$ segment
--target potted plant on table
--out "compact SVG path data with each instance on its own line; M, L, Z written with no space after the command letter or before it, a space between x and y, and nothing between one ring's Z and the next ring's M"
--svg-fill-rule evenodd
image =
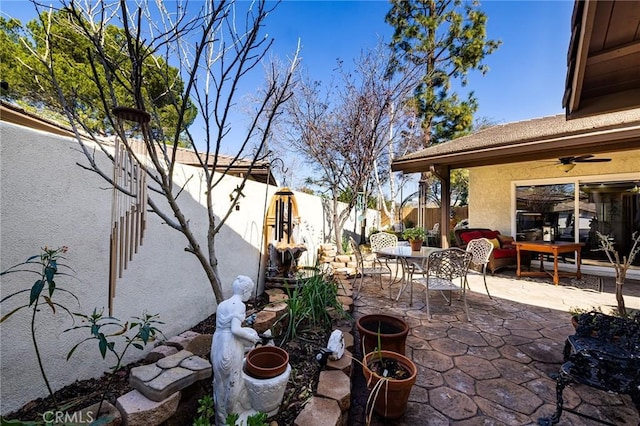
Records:
M421 227L414 227L412 228L408 228L404 230L402 236L405 240L409 241L412 249L412 251L419 251L423 243L426 238L426 234L425 230Z

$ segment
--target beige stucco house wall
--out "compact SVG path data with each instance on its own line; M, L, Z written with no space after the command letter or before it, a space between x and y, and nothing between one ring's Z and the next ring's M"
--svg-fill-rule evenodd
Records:
M612 162L596 163L580 163L571 171L567 173L561 171L556 168L553 161L541 161L479 167L469 169L469 219L470 227L483 227L496 229L505 234L512 234L515 230L515 207L514 193L515 183L529 182L541 184L550 183L572 182L581 179L587 179L626 180L633 179L640 180L640 149L631 151L598 154L599 157L611 158Z
M575 182L586 180L635 180L640 181L640 149L630 151L598 154L598 157L611 158L612 162L594 163L578 163L574 169L566 173L557 169L552 160L519 163L469 168L469 221L470 227L482 227L496 229L504 234L515 235L515 186L530 184L551 184Z

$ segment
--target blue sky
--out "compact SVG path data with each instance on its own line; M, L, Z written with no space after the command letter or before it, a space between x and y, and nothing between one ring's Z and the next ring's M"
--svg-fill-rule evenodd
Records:
M562 99L566 69L566 58L570 32L570 24L573 2L568 0L556 1L494 1L482 1L481 7L488 17L487 32L489 38L501 40L502 46L484 60L491 70L485 76L475 73L470 74L468 89L474 91L479 101L478 117L486 117L498 123L509 122L562 113ZM379 37L389 42L393 29L383 21L390 4L385 1L284 1L276 10L268 21L267 30L275 39L274 51L283 56L295 48L297 37L301 38L303 65L315 79L327 80L339 57L347 63L357 57L362 49L374 47Z
M567 48L570 35L570 22L573 5L572 0L540 1L481 1L481 8L488 15L487 32L489 38L501 40L503 45L484 61L491 70L483 77L478 72L470 74L468 89L474 91L479 103L478 117L487 118L497 123L503 123L562 113L561 101L564 88ZM388 43L393 29L383 20L390 7L388 1L314 1L284 0L266 21L266 32L275 39L272 54L285 58L294 51L299 37L302 48L302 64L315 80L329 81L338 57L349 64L365 49L374 47L380 38ZM33 6L29 1L3 0L0 4L1 15L17 17L25 22L34 16ZM254 81L245 90L252 91L258 83ZM198 0L190 0L193 5L199 4Z

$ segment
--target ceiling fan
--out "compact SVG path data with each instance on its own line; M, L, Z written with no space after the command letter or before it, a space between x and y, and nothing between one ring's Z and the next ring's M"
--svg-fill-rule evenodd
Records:
M576 163L587 163L604 162L608 162L612 160L609 158L592 158L595 156L590 154L586 154L586 155L563 157L559 158L556 164L558 168L565 172L569 172L575 167Z

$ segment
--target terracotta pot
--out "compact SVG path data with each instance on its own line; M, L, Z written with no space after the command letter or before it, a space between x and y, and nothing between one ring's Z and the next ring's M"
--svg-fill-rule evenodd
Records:
M403 355L393 352L384 350L379 352L372 352L365 355L363 359L363 372L369 389L373 392L377 392L373 405L373 411L378 415L387 419L396 419L400 417L405 413L410 392L416 381L417 371L416 365L408 358ZM369 363L379 356L389 359L394 359L409 372L409 377L405 379L394 379L382 377L370 370ZM375 385L382 380L378 387Z
M361 343L363 345L365 354L371 352L377 348L380 341L381 350L388 350L404 355L406 338L409 331L409 326L405 321L399 318L392 316L380 314L373 314L371 315L365 315L357 319L356 325L360 335Z
M286 370L289 361L289 357L287 352L281 348L276 346L263 346L252 349L246 356L245 369L246 373L254 378L263 379L267 379L279 376Z
M423 240L412 240L411 239L410 244L412 251L420 251L423 243Z

